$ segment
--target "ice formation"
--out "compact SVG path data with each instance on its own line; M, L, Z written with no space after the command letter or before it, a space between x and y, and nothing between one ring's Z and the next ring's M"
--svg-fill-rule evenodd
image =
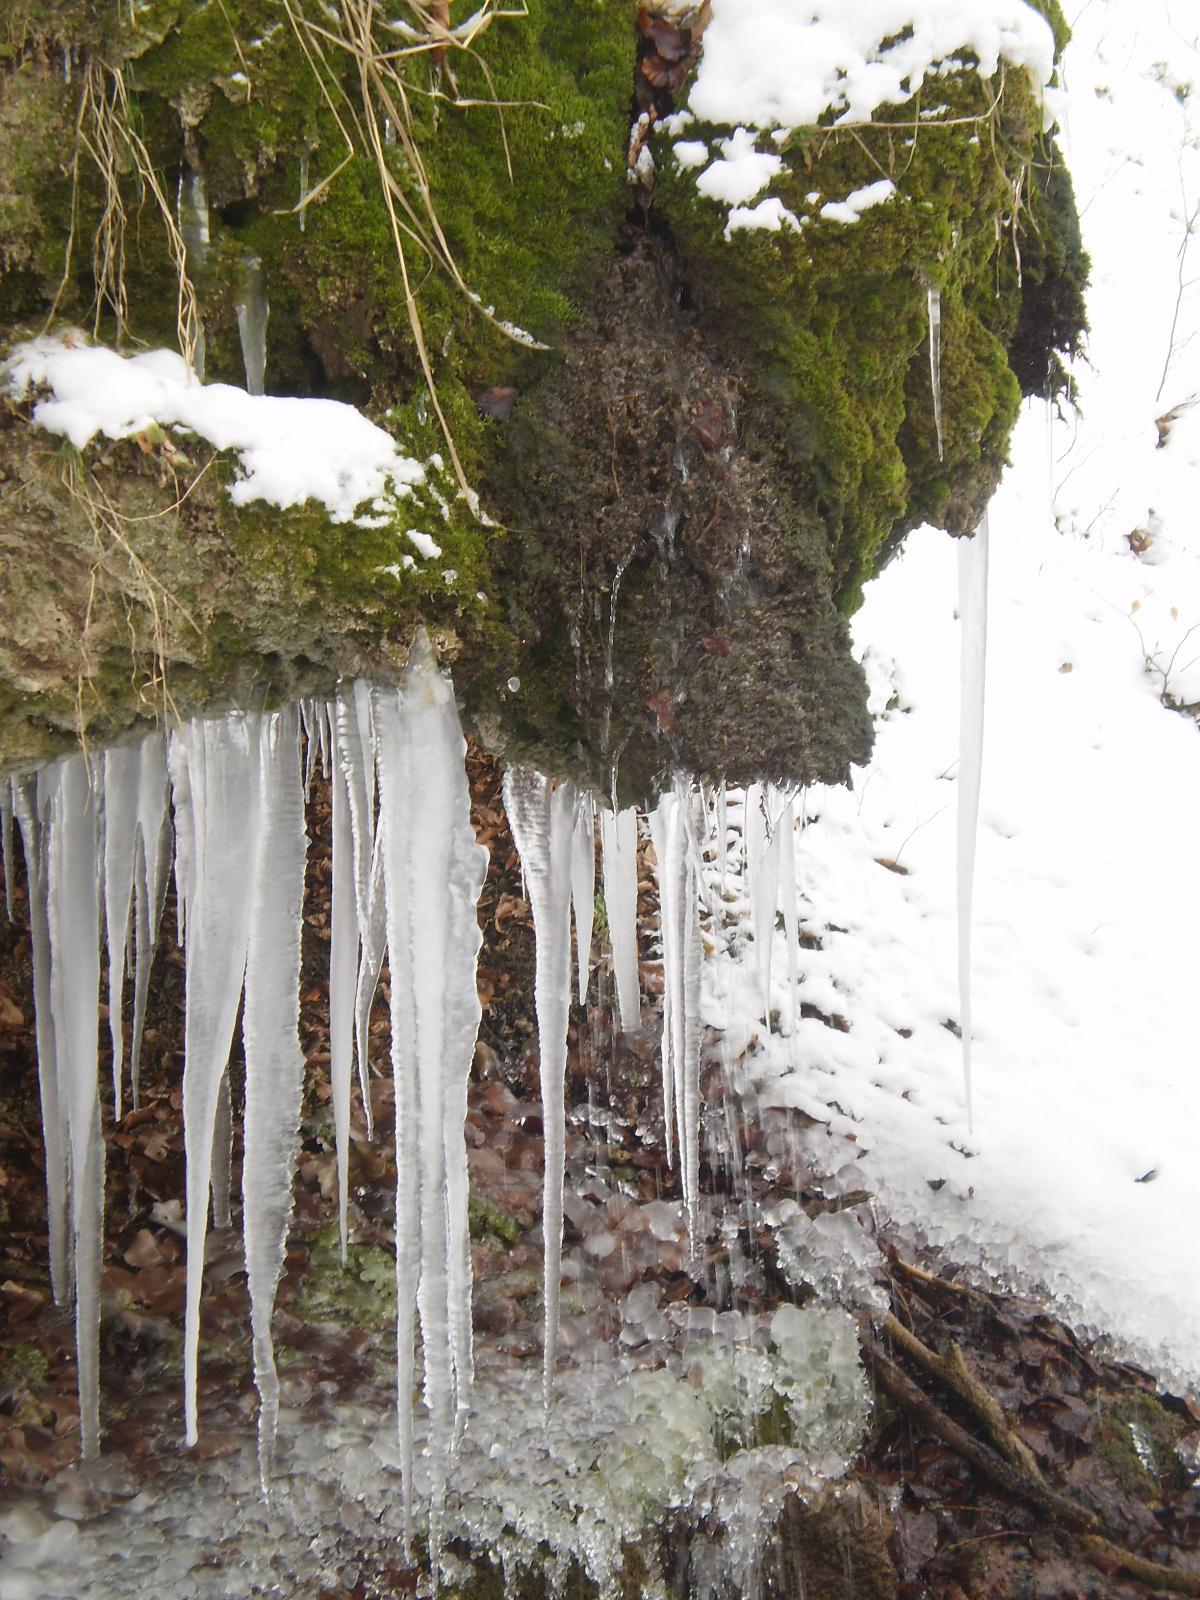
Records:
M595 805L590 794L582 794L579 801L579 809L572 847L572 900L576 934L579 1004L586 1005L590 971L590 958L594 912L595 876Z
M563 1217L563 1186L565 1155L565 1071L570 999L570 918L572 845L579 798L571 782L553 782L530 767L516 766L505 772L504 805L521 860L535 925L535 986L544 1136L543 1218L545 1311L543 1385L546 1409L551 1404L558 1335Z
M699 853L696 845L693 784L684 778L662 796L650 820L659 887L664 989L662 1068L665 1135L668 1163L671 1157L673 1119L678 1127L679 1162L691 1247L695 1251L699 1180L699 1058L702 1026L700 1014L702 947L699 914Z
M246 1077L242 1187L244 1248L251 1303L255 1381L259 1392L259 1457L264 1493L269 1477L277 1423L279 1388L271 1336L271 1320L292 1210L292 1179L298 1147L305 1061L299 1039L299 996L302 914L307 847L301 774L298 712L293 708L261 718L249 761L257 761L258 828L251 883L242 1028ZM215 1147L208 1166L216 1173ZM218 1193L213 1182L214 1212Z
M982 762L987 631L988 523L987 514L973 538L958 541L961 632L960 748L957 829L957 881L959 985L965 1098L969 1124L972 1117L971 1048L972 1031L971 984L971 926L974 871Z
M464 766L465 748L452 688L440 672L423 630L413 644L400 694L378 691L374 703L391 983L392 1058L396 1105L397 1371L400 1446L406 1529L409 1524L413 1491L413 1426L414 1314L419 1314L424 1357L424 1397L429 1416L430 1554L432 1570L438 1571L442 1511L452 1452L464 1426L473 1382L468 1184L464 1130L469 1073L481 1014L475 970L481 941L476 908L486 875L488 852L476 840L470 817L470 794ZM563 969L564 1010L569 998L569 927ZM551 1116L546 1119L547 1172L552 1160ZM574 822L574 792L570 792L570 824ZM561 1137L558 1152L561 1219Z
M602 809L600 816L604 879L604 895L622 1031L633 1032L641 1027L637 934L637 816L634 807L619 811Z
M246 379L246 391L253 396L261 396L265 394L266 338L269 310L265 278L261 258L248 251L241 263L235 308Z
M943 424L941 382L941 305L940 288L931 285L927 291L930 373L939 462L944 458Z

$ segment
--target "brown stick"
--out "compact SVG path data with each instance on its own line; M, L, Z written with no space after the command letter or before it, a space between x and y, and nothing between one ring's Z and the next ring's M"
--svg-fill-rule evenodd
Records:
M906 1274L916 1280L961 1296L988 1310L994 1311L994 1306L988 1297L970 1286L959 1284L932 1274L904 1260L897 1254L894 1258L896 1265Z
M1172 1591L1193 1596L1200 1596L1200 1574L1147 1561L1096 1535L1085 1535L1082 1540L1084 1547L1091 1553L1114 1562L1136 1579L1156 1589Z
M946 1384L972 1409L985 1425L1001 1454L1014 1466L1041 1483L1042 1474L1033 1451L1010 1425L997 1400L968 1366L959 1346L951 1340L946 1356L939 1356L889 1312L884 1325L886 1333L919 1365Z
M1041 1480L1012 1465L991 1449L974 1438L931 1401L918 1386L893 1363L876 1340L864 1334L863 1343L872 1360L877 1381L902 1407L910 1412L949 1447L1015 1497L1025 1500L1077 1532L1098 1533L1100 1524L1093 1512L1051 1489Z

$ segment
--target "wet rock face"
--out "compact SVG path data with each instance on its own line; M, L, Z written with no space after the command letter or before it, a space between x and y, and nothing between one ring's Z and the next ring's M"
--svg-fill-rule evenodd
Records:
M606 790L612 768L624 793L649 794L673 767L738 780L839 781L870 752L863 674L850 655L848 628L830 598L825 530L812 508L798 503L767 457L746 446L739 431L743 384L735 366L709 357L707 325L687 312L687 295L669 245L639 230L614 257L567 341L558 369L531 395L519 399L498 438L495 490L511 535L503 577L514 625L530 652L532 701L558 706L542 723L577 741L590 776Z

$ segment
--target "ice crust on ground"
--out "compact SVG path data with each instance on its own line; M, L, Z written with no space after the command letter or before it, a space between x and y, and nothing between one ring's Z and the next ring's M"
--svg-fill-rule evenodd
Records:
M72 341L43 336L18 347L0 370L12 398L22 399L48 388L34 403L34 425L67 438L81 451L99 432L112 439L129 438L155 425L194 432L218 449L237 452L242 474L228 492L236 505L261 500L281 508L296 507L310 498L323 504L334 522L351 521L364 503L405 496L425 482L425 468L399 451L394 438L351 406L333 400L255 395L229 385L201 383L180 355L162 349L126 358L102 347L85 345L78 334Z

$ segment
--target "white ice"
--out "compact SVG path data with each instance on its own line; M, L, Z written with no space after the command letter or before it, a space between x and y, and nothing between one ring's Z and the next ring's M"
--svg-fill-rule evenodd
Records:
M197 1373L200 1301L215 1126L221 1081L226 1071L243 984L251 924L252 898L246 887L254 882L262 804L259 776L259 718L235 716L217 719L192 718L171 735L169 756L175 817L177 894L185 906L186 947L185 1044L183 1095L187 1201L187 1288L184 1353L185 1434L188 1445L197 1443Z
M292 1180L298 1147L305 1060L299 1042L299 993L306 842L298 712L294 707L261 717L256 745L247 752L247 766L257 769L257 795L260 815L250 889L243 1020L246 1085L242 1186L245 1259L251 1303L255 1380L260 1395L259 1460L264 1493L269 1480L278 1414L279 1388L271 1336L271 1320L292 1211Z
M14 810L21 830L27 874L35 1012L35 1026L46 1172L50 1274L55 1303L61 1307L69 1303L72 1287L68 1201L68 1155L60 1117L55 1024L51 1001L51 942L48 893L49 849L47 814L56 769L48 767L39 774L13 779Z
M385 838L387 937L391 977L392 1049L396 1103L398 1354L398 1411L406 1530L410 1523L413 1482L412 1402L415 1314L419 1313L424 1359L424 1398L429 1415L430 1533L431 1568L438 1571L442 1512L452 1453L469 1407L473 1378L468 1186L464 1129L467 1085L481 1013L475 978L480 935L476 908L486 875L488 851L477 843L470 818L470 794L464 766L465 748L452 687L442 675L424 631L415 639L399 694L378 690L374 700L381 830Z
M544 1135L543 1236L544 1242L544 1351L543 1390L547 1410L551 1402L558 1340L565 1152L565 1074L570 1002L570 931L571 859L578 801L574 783L561 782L552 787L551 780L528 766L513 766L504 775L504 801L510 827L520 855L535 926L535 993Z
M594 913L595 881L595 806L591 794L580 794L578 815L572 846L572 900L576 936L579 1004L586 1005L590 974L590 959Z
M635 1032L641 1027L637 929L637 811L632 807L616 812L604 809L600 813L605 907L612 950L621 1029L625 1032Z
M47 819L48 911L51 955L50 1008L54 1024L60 1139L69 1150L71 1215L74 1237L76 1340L82 1453L86 1460L99 1452L99 1343L103 1224L104 1147L101 1135L98 1071L100 896L100 861L98 849L98 800L84 754L57 764L45 777L49 799Z

